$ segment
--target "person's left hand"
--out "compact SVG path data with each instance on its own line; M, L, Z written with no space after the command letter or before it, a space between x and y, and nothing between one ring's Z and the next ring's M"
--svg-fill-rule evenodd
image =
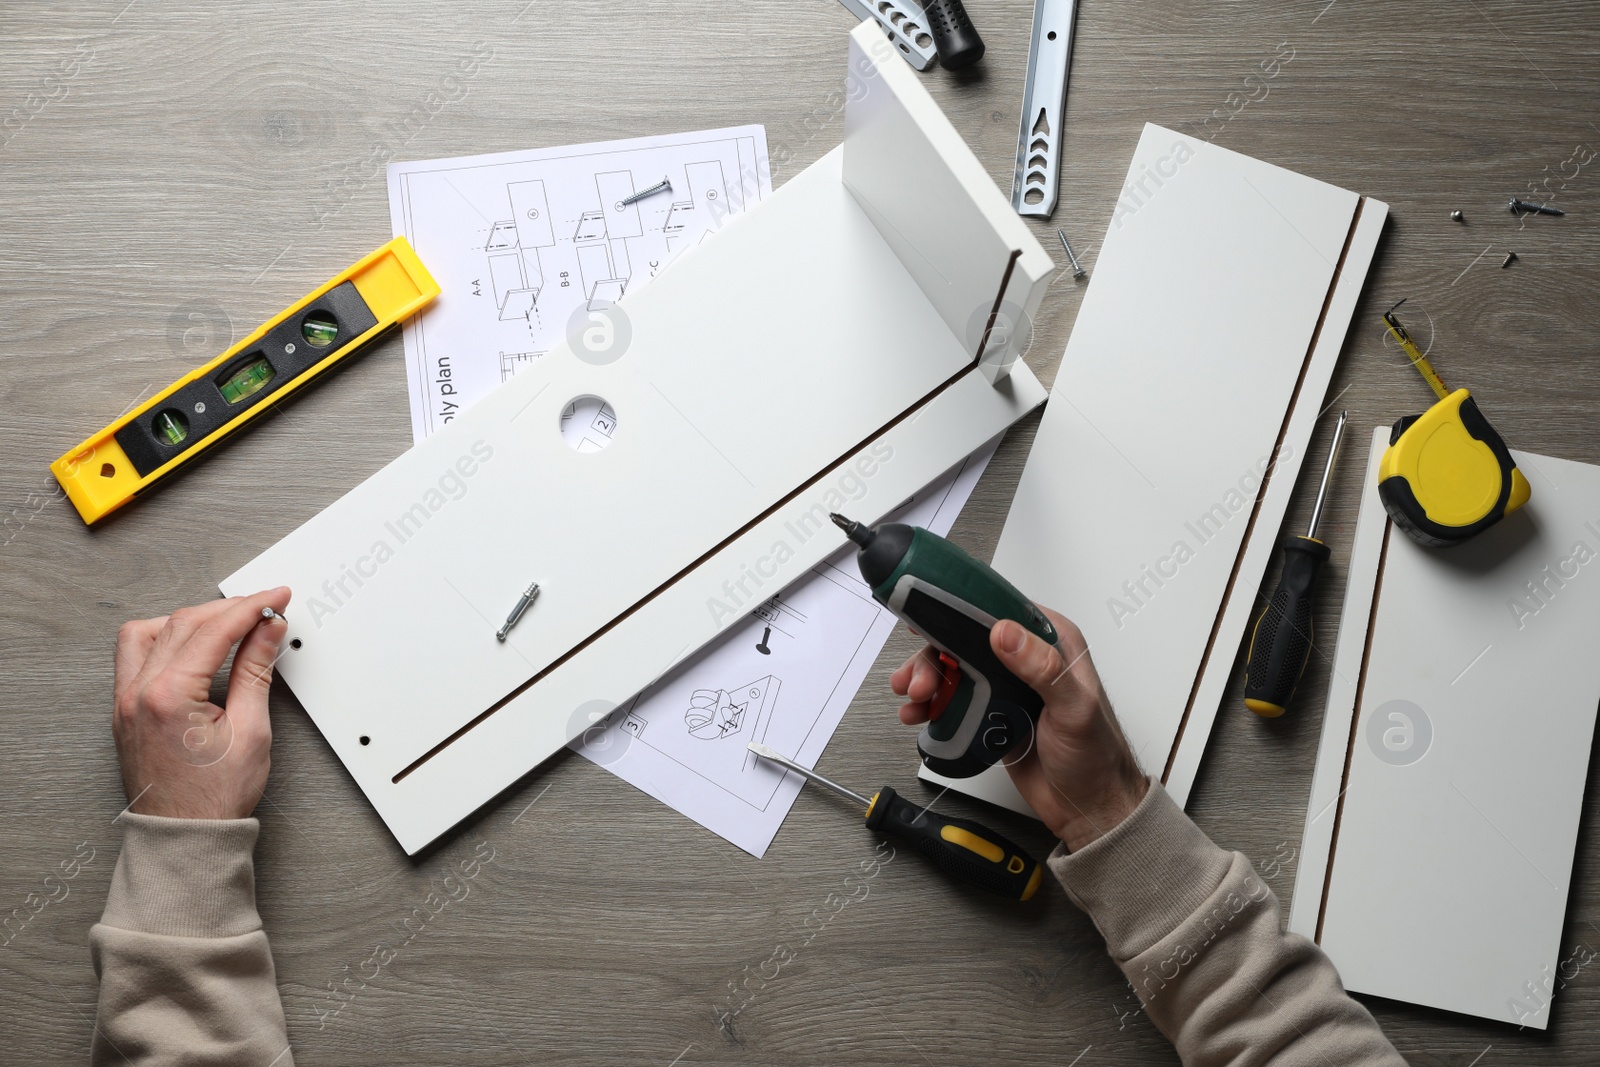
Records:
M263 794L270 766L271 731L267 698L273 669L286 628L281 619L264 619L262 609L268 607L281 615L292 595L286 586L247 597L227 599L177 610L167 617L127 622L119 631L116 649L113 730L130 807L135 813L183 818L234 819L249 817ZM209 693L214 678L235 644L239 647L231 670L225 708L210 702Z

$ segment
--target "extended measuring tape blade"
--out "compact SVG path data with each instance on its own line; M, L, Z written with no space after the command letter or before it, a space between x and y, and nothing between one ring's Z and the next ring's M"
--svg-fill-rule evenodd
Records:
M50 465L52 472L86 523L94 524L237 431L282 399L349 357L432 301L441 290L404 238L395 238L262 325L245 339L76 446Z

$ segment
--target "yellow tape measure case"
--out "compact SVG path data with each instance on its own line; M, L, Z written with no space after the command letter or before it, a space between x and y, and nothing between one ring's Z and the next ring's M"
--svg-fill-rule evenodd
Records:
M1504 441L1484 417L1466 389L1458 389L1421 415L1404 417L1394 424L1389 447L1379 463L1379 495L1393 521L1425 547L1444 547L1464 542L1524 505L1531 495L1531 487L1516 465Z

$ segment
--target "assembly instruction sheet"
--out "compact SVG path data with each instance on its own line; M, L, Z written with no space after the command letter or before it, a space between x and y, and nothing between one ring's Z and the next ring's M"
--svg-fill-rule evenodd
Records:
M570 745L574 750L756 857L765 853L803 785L800 776L758 759L746 749L749 741L760 741L808 767L815 764L895 626L896 617L873 600L857 569L853 548L845 548L731 628L712 645L593 726ZM999 441L990 443L888 517L947 534ZM906 768L915 762L914 737L906 731Z
M570 335L609 325L593 316L655 277L678 254L709 236L727 219L771 194L765 128L749 126L497 154L389 164L388 181L393 231L408 239L442 290L433 306L403 326L413 440L420 441ZM666 180L671 185L630 204L622 202Z

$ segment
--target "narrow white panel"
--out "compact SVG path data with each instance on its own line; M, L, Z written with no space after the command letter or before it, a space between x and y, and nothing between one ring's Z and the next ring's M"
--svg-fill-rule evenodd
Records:
M1387 216L1387 204L1362 197L1354 227L1301 380L1286 417L1276 460L1258 502L1257 513L1239 551L1237 567L1224 595L1209 650L1204 659L1186 721L1174 743L1163 784L1179 805L1186 805L1217 714L1252 714L1239 706L1221 707L1224 693L1234 673L1235 653L1265 606L1260 586L1278 547L1280 533L1302 465L1313 450L1325 449L1335 401L1326 401L1326 395Z
M1110 697L1144 766L1160 775L1168 764L1267 472L1291 486L1304 448L1277 449L1358 205L1357 195L1155 126L1146 126L1129 170L1127 187L1111 224L995 556L995 566L1033 598L1064 613L1082 627ZM1275 523L1254 533L1269 543L1278 535ZM1203 746L1206 729L1190 736Z
M1347 580L1323 719L1321 736L1301 843L1288 926L1291 931L1315 940L1340 800L1343 790L1345 762L1383 545L1389 530L1388 518L1375 491L1378 464L1388 443L1391 428L1381 425L1372 431L1362 484L1370 490L1363 495L1347 569ZM1352 434L1351 449L1355 449L1356 435Z
M1534 489L1529 505L1463 546L1441 551L1423 549L1398 531L1389 531L1378 574L1378 599L1348 742L1348 772L1334 836L1320 939L1350 989L1540 1029L1546 1028L1600 691L1600 467L1514 452Z
M871 23L863 23L851 32L844 181L861 202L950 329L975 355L1000 291L996 282L1010 270L1013 282L1007 293L1014 324L1035 313L1053 264L940 109L925 92L914 92L918 76L902 63L893 61L894 48ZM1008 372L1020 346L1012 345L999 363L986 360L985 371L995 381Z
M1186 801L1243 636L1256 612L1258 591L1302 463L1316 434L1323 400L1387 214L1387 205L1148 124L1137 149L994 562L1036 600L1065 612L1085 631L1102 678L1145 768L1160 776L1179 804ZM1002 768L961 783L922 770L918 776L1012 809L1027 811Z

